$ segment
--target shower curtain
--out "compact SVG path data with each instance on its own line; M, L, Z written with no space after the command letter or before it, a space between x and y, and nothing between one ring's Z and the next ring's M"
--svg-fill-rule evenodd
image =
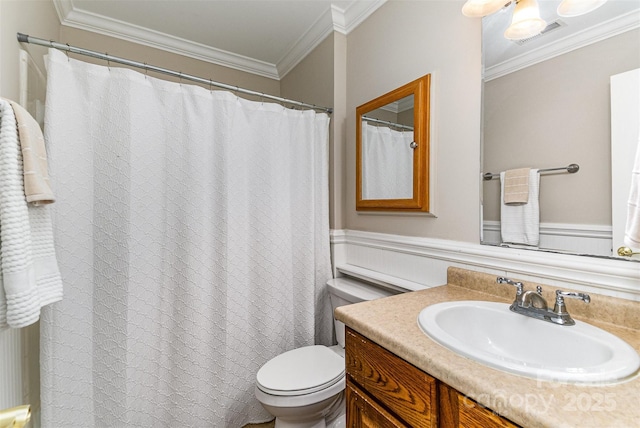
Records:
M64 287L64 299L44 312L41 327L42 427L236 427L270 418L254 397L255 374L261 365L279 353L303 345L331 343L332 316L324 285L330 277L328 211L328 115L307 111L288 110L279 105L241 100L234 94L160 80L129 70L87 64L52 49L49 54L45 134L57 200L53 213L56 246Z
M385 126L375 126L363 121L362 125L363 187L363 199L413 199L413 149L409 146L413 139L413 131L397 131Z

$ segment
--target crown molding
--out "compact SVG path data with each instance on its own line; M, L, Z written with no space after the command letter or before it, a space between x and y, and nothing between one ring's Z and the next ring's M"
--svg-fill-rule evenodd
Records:
M301 36L278 62L277 67L279 78L283 78L311 52L334 31L334 19L340 19L340 16L334 16L334 8L332 4L332 7L327 9L324 14L319 17L305 33Z
M277 80L280 79L276 66L272 64L211 47L184 39L131 24L126 22L87 12L73 7L73 0L53 0L57 13L62 24L70 27L88 31L124 40L211 63L246 72Z
M323 41L331 34L335 31L347 35L388 0L372 0L370 1L357 1L352 3L346 8L341 8L334 4L321 16L314 23L305 34L300 37L283 57L277 63L277 68L280 78L284 77Z
M563 54L626 32L635 29L640 28L640 10L635 10L570 36L558 40L545 46L536 49L503 62L487 68L484 73L484 82L489 81Z
M85 11L74 7L73 0L52 0L62 25L109 36L234 69L277 80L283 77L334 31L347 34L354 29L376 10L387 0L355 1L344 9L332 4L322 16L302 35L276 64L269 63L215 48L128 23Z
M355 1L344 9L338 7L334 5L331 6L336 12L336 16L334 16L334 30L340 33L347 35L356 28L388 0L365 0L363 1Z

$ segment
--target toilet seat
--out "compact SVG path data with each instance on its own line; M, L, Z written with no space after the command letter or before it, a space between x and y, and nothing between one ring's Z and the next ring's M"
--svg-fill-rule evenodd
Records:
M296 396L314 393L329 388L339 382L344 380L345 368L344 358L325 346L319 345L314 345L291 350L275 357L262 366L256 376L256 386L264 393L277 396Z

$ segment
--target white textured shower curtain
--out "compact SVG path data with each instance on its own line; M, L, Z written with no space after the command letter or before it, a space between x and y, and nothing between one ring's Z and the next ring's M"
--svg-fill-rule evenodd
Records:
M279 105L241 100L234 94L158 80L133 71L83 63L52 49L49 54L45 133L50 157L51 174L57 198L53 213L56 245L64 287L64 300L45 310L41 327L42 427L234 427L269 418L254 397L255 373L264 362L289 348L331 341L331 313L324 286L330 275L328 213L328 116L310 111L293 111Z
M362 125L363 187L363 199L413 199L413 149L409 146L413 139L413 131L397 131L385 126L375 126L363 121Z

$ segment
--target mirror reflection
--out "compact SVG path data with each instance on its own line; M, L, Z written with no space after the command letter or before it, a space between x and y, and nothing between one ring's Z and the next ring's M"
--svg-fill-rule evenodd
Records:
M600 256L612 256L623 242L614 242L614 229L622 227L611 219L618 203L612 203L612 189L621 185L612 179L612 172L620 170L620 155L612 155L612 104L611 77L640 68L640 32L638 28L639 10L637 2L620 1L607 3L598 10L599 14L580 20L580 31L574 34L575 23L568 17L557 24L556 30L523 43L507 42L499 31L500 13L483 19L483 51L485 70L483 97L483 135L482 172L497 174L521 168L544 169L561 169L532 177L538 180L539 217L536 231L539 235L538 245L525 245L530 248ZM501 213L505 206L500 178L483 182L481 199L483 219L481 234L482 244L503 245ZM552 23L559 20L553 15L559 1L539 2L546 21ZM621 156L626 159L635 157L640 124L628 124L627 128L634 128L632 154ZM569 174L561 168L578 163L580 172Z
M362 129L362 194L364 199L411 199L413 195L413 143L414 139L413 114L414 95L412 94L398 101L388 104L363 115L361 123Z

